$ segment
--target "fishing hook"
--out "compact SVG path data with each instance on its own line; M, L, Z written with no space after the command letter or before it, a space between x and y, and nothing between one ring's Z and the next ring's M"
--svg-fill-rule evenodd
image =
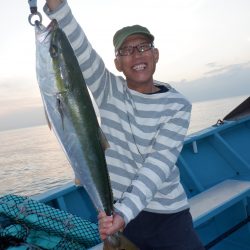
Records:
M40 24L42 23L42 15L38 12L37 12L33 14L31 13L28 18L29 22L32 26L35 26L37 23L37 21L39 25ZM34 23L32 23L32 17L34 16L38 16L39 18L39 19L34 21Z
M30 11L31 13L28 18L29 23L33 26L37 25L38 23L38 25L42 23L42 14L41 16L40 12L37 11L37 0L28 0L29 5L30 7ZM32 24L32 19L34 16L38 16L38 20L35 20Z

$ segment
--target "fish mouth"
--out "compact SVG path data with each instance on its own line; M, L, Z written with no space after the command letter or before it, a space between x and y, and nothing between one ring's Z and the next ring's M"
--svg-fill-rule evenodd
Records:
M50 35L58 26L58 24L56 20L54 18L47 27L43 26L44 25L40 23L35 25L36 35L37 40L41 43L46 41Z
M147 64L145 63L139 63L132 66L132 68L133 70L139 72L145 70L147 68Z

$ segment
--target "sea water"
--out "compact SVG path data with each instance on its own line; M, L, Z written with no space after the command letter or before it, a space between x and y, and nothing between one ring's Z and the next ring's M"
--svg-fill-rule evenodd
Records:
M9 194L9 193L21 195L32 195L41 193L45 191L62 185L74 179L74 174L53 132L49 130L48 125L32 127L14 130L0 131L0 195ZM248 96L232 98L193 103L191 121L188 134L194 133L214 124L228 114L233 109L243 101Z
M61 185L73 179L73 174L70 166L53 133L46 125L40 126L0 132L0 182L0 194L4 194L11 193L23 195L31 195L40 193L47 190Z

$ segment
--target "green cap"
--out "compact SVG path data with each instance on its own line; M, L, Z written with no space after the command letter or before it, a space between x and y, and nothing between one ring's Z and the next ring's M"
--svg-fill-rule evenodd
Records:
M134 25L132 26L127 26L121 29L116 32L113 38L113 43L116 51L118 50L126 39L128 37L135 34L141 34L147 36L151 41L152 42L154 41L154 37L147 28L139 25Z

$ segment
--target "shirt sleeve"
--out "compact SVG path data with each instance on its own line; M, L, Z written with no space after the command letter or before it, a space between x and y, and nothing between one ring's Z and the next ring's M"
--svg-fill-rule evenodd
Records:
M172 118L163 124L159 129L157 137L156 137L151 151L143 165L139 170L136 176L132 181L126 192L124 192L122 197L114 206L117 213L123 216L126 224L131 220L137 216L139 212L146 208L157 192L157 191L161 189L162 185L171 184L171 180L176 179L174 175L179 175L179 171L176 172L177 165L175 165L182 148L189 124L190 120L191 104L188 104L174 114Z
M56 19L58 23L60 28L64 31L73 49L76 56L84 78L87 85L93 95L96 102L99 107L104 100L110 92L109 89L111 85L110 79L112 74L107 70L104 63L102 59L96 52L92 47L86 36L84 32L74 17L70 8L67 2L67 0L63 0L59 7L51 12L46 3L44 7L44 11L50 19Z

